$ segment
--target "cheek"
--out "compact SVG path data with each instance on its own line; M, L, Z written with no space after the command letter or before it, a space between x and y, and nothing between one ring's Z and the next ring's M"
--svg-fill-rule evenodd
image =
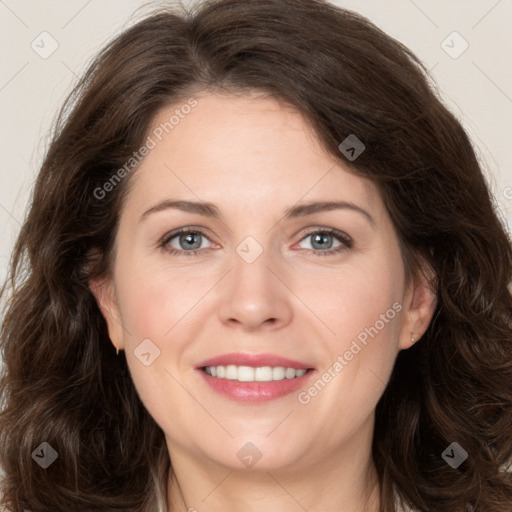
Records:
M190 397L180 384L182 378L175 363L183 360L187 347L187 337L184 333L188 319L193 317L193 307L204 294L206 290L198 289L201 280L194 282L182 271L165 272L150 266L144 266L141 261L134 258L118 266L117 281L117 289L121 314L126 328L124 332L126 359L134 385L145 407L160 427L166 431L172 431L169 414L170 404L178 410L187 411L190 406ZM144 365L144 353L149 353L149 365Z
M129 343L140 342L140 337L154 339L157 344L161 345L170 335L175 326L181 321L200 299L205 292L200 280L190 278L188 271L176 270L165 272L155 266L144 266L142 261L127 261L125 265L120 265L117 279L119 283L117 287L120 311L128 332L133 335Z
M385 257L362 259L358 259L356 264L337 273L332 273L330 279L322 287L317 288L316 299L318 306L324 305L320 315L331 330L331 336L326 330L324 350L329 354L323 369L344 377L335 379L337 383L331 389L351 387L352 399L370 400L370 407L375 402L390 374L396 357L403 309L403 271L400 258L396 259L394 253L388 252Z
M331 333L335 335L336 339L346 341L354 338L361 332L379 322L377 326L382 328L381 315L385 315L386 331L389 331L388 327L400 323L395 321L398 307L393 308L393 304L397 303L401 304L403 292L403 276L401 267L390 260L369 258L365 260L361 258L352 265L336 270L322 271L309 277L309 284L308 305L330 329Z
M335 334L331 336L328 332L323 336L322 359L323 364L319 374L319 381L313 384L314 388L305 390L304 400L314 400L319 413L330 416L334 425L341 421L348 421L346 428L355 428L362 423L375 407L389 379L396 358L403 306L401 302L400 273L396 274L391 264L388 270L382 264L374 265L369 263L362 268L341 274L324 287L322 294L324 298L329 290L332 298L324 311L325 322Z

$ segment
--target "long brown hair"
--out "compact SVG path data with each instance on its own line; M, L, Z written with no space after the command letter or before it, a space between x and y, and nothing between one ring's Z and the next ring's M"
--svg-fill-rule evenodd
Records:
M95 59L66 102L55 125L52 140L36 182L29 211L13 252L9 277L1 292L6 304L0 344L5 366L1 383L0 462L4 473L1 503L10 511L154 511L157 506L166 507L166 483L172 469L163 433L142 404L133 385L124 356L116 357L102 316L88 285L90 278L109 272L120 209L131 177L127 176L100 199L98 192L125 165L147 137L150 124L160 109L209 88L232 92L261 91L296 108L309 121L324 148L359 175L368 177L378 186L399 235L406 261L415 272L420 260L427 261L436 274L437 309L423 339L399 354L391 377L376 410L373 456L380 482L381 512L394 511L394 492L420 511L451 512L510 512L512 508L512 474L503 470L512 460L512 366L511 295L506 287L512 276L512 252L470 141L457 119L442 104L422 63L406 48L363 17L320 0L212 0L199 5L188 13L171 6L150 14L114 39ZM338 145L352 133L365 144L366 150L351 164L341 153ZM56 462L42 470L31 455L45 441L59 454ZM454 469L441 455L455 441L469 454L466 460Z

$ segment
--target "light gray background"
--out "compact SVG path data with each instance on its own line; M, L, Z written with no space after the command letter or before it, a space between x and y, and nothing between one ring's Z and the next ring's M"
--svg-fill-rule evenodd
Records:
M4 279L13 243L25 213L30 190L47 145L47 136L59 106L91 58L118 31L130 24L134 12L143 6L160 4L165 2L143 2L139 0L50 0L0 0L0 67L1 150L0 185L0 281ZM412 49L427 65L447 105L459 117L475 144L506 222L511 225L512 209L511 135L512 131L512 49L509 36L512 19L512 0L339 0L332 3L352 9L366 16L386 32ZM50 50L51 40L42 32L48 32L59 46L48 58L42 58L30 45L38 46L41 52ZM453 59L463 48L464 40L470 45L465 52ZM448 36L455 31L461 36Z

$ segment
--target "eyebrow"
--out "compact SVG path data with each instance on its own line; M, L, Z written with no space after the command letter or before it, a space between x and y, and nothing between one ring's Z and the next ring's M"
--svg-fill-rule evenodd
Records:
M365 210L359 206L353 203L344 201L325 201L323 202L312 202L295 205L286 209L283 218L288 219L302 217L325 211L340 210L349 210L357 212L363 215L375 229L376 225L374 218ZM169 199L161 202L150 208L141 215L141 221L145 219L152 214L169 209L177 209L189 213L196 214L216 219L220 219L222 216L217 206L209 202L196 201L174 200Z

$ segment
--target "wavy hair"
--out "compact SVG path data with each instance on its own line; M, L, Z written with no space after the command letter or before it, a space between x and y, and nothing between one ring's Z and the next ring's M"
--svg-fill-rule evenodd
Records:
M353 172L371 179L378 187L395 226L407 264L414 273L425 260L435 273L437 304L434 317L421 341L398 354L391 378L377 406L372 453L380 484L381 512L394 511L395 491L404 503L424 512L510 512L512 508L512 473L505 470L512 459L512 365L511 296L507 287L512 277L512 250L471 142L458 120L444 105L422 62L409 50L360 15L319 0L211 0L186 11L170 4L151 12L118 35L98 54L65 102L53 128L52 138L34 187L29 210L14 248L8 278L1 291L4 304L0 343L5 367L0 386L0 463L3 473L1 504L10 512L154 511L158 506L167 511L166 483L172 469L163 433L138 398L124 356L116 357L102 315L88 285L91 278L109 273L120 211L130 180L130 175L99 200L97 192L139 149L158 111L199 91L216 90L242 94L256 90L294 107L310 123L323 147ZM337 147L350 134L355 134L367 147L355 162L348 162ZM44 441L58 452L58 460L45 470L33 461L32 453ZM468 458L455 469L445 462L441 454L454 441L467 451Z

